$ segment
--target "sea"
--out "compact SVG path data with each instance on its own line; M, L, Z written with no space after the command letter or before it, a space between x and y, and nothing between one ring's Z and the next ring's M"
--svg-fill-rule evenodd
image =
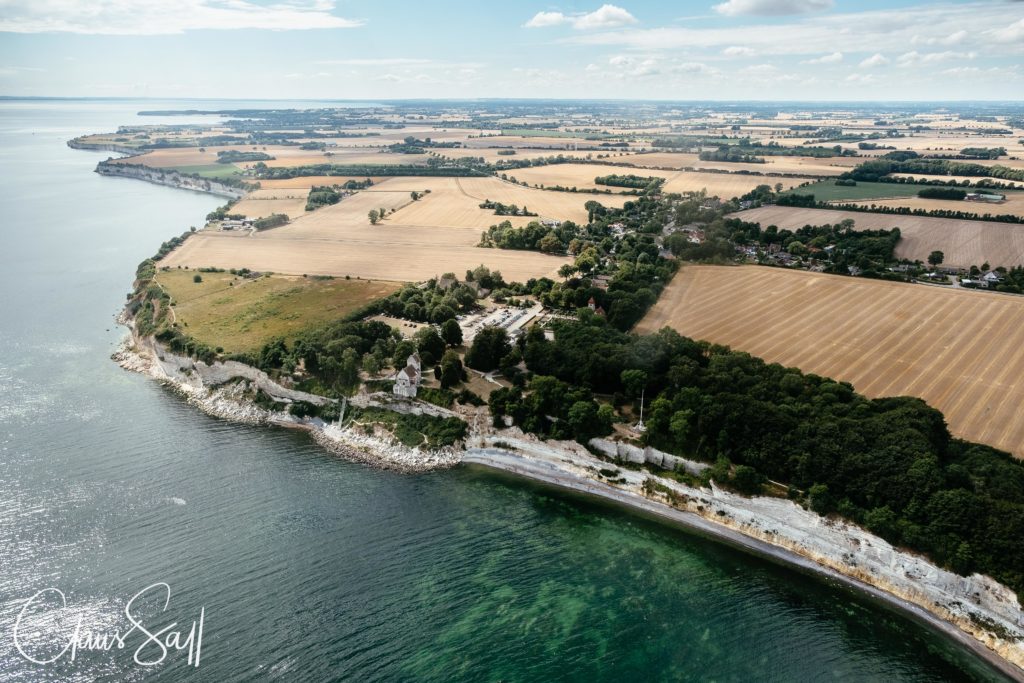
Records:
M211 116L139 117L139 110L310 107L315 103L128 100L30 100L0 99L0 681L587 681L954 681L1001 680L984 661L944 637L851 591L600 501L471 466L414 476L381 471L326 453L304 433L234 424L208 417L153 380L124 371L109 358L126 331L115 323L138 263L155 252L162 241L201 223L222 198L93 173L109 153L69 149L67 139L128 124L212 121Z

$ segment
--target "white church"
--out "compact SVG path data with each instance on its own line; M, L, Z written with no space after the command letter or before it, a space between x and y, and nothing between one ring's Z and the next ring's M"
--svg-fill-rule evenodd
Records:
M394 395L409 398L415 398L421 381L421 363L420 358L416 352L408 357L406 367L399 371L396 376L393 391Z

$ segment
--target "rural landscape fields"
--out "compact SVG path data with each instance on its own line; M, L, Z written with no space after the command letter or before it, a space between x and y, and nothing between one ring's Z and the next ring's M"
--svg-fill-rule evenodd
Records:
M896 249L897 255L906 259L925 261L932 251L942 251L948 265L966 268L973 264L1013 264L1024 263L1024 229L1018 224L936 217L886 214L823 209L776 206L766 206L737 213L736 218L795 230L805 225L817 225L852 220L859 229L883 229L899 227L902 238ZM888 200L873 202L905 206L913 201Z
M636 329L645 333L667 324L686 334L848 382L869 396L917 395L945 411L955 432L1023 455L1017 354L1021 300L1008 293L961 291L970 267L989 267L985 287L1003 287L1008 270L1024 262L1024 200L1016 185L1024 183L1024 121L959 119L943 113L752 113L693 112L680 120L669 110L613 126L596 113L583 118L554 111L528 116L473 112L456 108L420 110L410 117L388 110L344 110L325 118L313 111L265 111L220 126L144 127L75 141L130 154L108 164L153 169L240 188L241 198L159 260L165 271L244 269L287 277L346 277L369 284L417 282L486 265L512 283L546 279L568 289L588 287L599 305L611 306L620 240L647 241L659 262L676 261L679 273ZM876 261L836 259L837 230L815 239L806 230L843 224L873 234L899 228L891 253ZM731 220L777 232L752 244L728 232ZM564 297L550 312L569 314L588 296ZM714 268L686 263L690 260L771 265ZM929 287L909 283L941 264ZM515 235L547 235L547 246L523 242ZM636 320L644 308L623 314L622 303L611 318ZM655 201L660 223L639 218L653 211ZM985 193L985 201L965 201L967 193ZM841 277L866 270L876 279ZM950 196L926 196L933 189L950 189Z
M669 326L688 336L730 346L783 365L852 383L858 392L871 396L919 396L943 412L956 435L1024 455L1024 298L901 284L751 266L725 267L693 265L683 268L637 330L645 334Z

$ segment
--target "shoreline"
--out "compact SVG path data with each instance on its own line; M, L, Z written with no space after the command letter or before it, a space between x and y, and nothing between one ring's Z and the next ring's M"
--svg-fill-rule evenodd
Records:
M1024 617L1012 591L977 573L971 578L956 577L955 596L942 581L925 581L949 573L921 558L898 551L862 529L806 512L791 502L762 497L746 499L717 488L694 488L645 470L621 469L612 461L600 460L578 443L542 441L513 428L490 433L470 432L464 449L433 453L401 446L387 437L357 433L352 428L260 409L244 394L248 383L273 392L290 392L249 366L207 365L163 351L154 340L138 340L130 321L122 321L131 331L112 358L123 368L158 380L210 416L251 425L270 425L308 431L311 438L328 451L353 462L403 473L420 473L462 465L486 468L625 507L628 511L681 527L708 539L843 586L965 646L1000 674L1024 683ZM879 570L862 568L839 551L860 547L860 536L886 549ZM669 486L665 503L643 488L648 478ZM1009 622L1003 612L982 604L981 592L990 607L1012 600L1016 623ZM601 480L600 469L616 468L615 484ZM236 384L225 380L231 373L245 373ZM775 506L774 515L765 513L766 506ZM1013 637L1002 639L996 628ZM869 557L857 558L869 568Z
M278 386L261 371L239 363L208 365L163 351L155 341L137 339L131 320L121 320L131 331L112 358L124 368L156 379L211 416L252 425L271 425L309 431L312 439L327 450L354 462L402 473L419 473L461 465L481 467L621 505L631 513L651 517L768 560L842 585L941 634L980 657L996 671L1010 679L1024 682L1024 617L1012 591L984 576L956 577L921 558L900 551L862 529L806 512L790 501L761 497L747 499L716 488L695 489L645 470L619 469L614 461L599 459L576 442L546 442L513 428L490 433L472 430L463 449L448 449L440 453L407 448L386 437L368 435L314 418L297 418L284 411L273 412L255 406L241 391L250 383L270 392L296 393ZM665 503L644 488L649 479L663 486ZM615 485L601 480L600 469L616 468ZM865 555L854 562L846 557L861 548L862 538L869 539ZM952 588L942 575L956 579ZM1004 639L996 630L1012 635ZM241 381L232 384L229 374Z
M624 508L626 512L650 518L755 556L759 558L815 577L820 580L832 580L883 607L937 632L966 648L1011 680L1024 681L1024 671L990 649L977 639L922 607L872 585L825 566L787 549L763 541L709 521L700 516L593 479L572 476L568 473L561 477L544 471L525 458L517 465L483 454L468 454L463 457L462 465L497 471L519 478L579 494Z

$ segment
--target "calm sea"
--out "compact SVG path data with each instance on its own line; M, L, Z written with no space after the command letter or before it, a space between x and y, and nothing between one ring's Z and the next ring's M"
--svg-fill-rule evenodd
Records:
M0 101L0 652L0 681L124 680L291 681L948 681L992 678L984 664L907 620L832 586L605 505L483 471L464 469L414 476L384 473L330 456L302 434L234 425L206 417L154 382L123 371L107 358L124 332L113 324L137 264L166 238L201 222L219 199L90 172L106 154L71 150L64 143L73 136L156 119L136 117L138 109L249 106L254 104L139 101ZM45 593L19 633L26 653L41 661L61 653L81 615L84 630L127 628L122 612L130 597L161 581L171 588L169 604L151 591L135 602L137 618L150 630L185 631L204 613L200 667L188 666L187 651L170 650L158 666L140 666L132 657L145 639L137 630L120 650L66 653L52 664L32 664L14 647L14 624L27 599L48 587L64 592L68 609L56 611L56 592ZM150 643L139 658L153 662L162 653ZM52 630L38 628L43 615L53 616Z

